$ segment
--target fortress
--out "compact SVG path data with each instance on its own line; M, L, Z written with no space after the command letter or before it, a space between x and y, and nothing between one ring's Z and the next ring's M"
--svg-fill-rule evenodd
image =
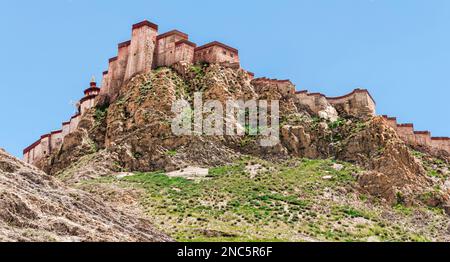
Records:
M90 85L84 92L84 96L77 104L77 113L67 122L62 123L62 129L42 136L39 140L23 150L23 157L26 162L32 164L44 157L49 155L61 146L65 137L76 130L81 117L88 110L93 107L100 101L114 102L117 98L120 87L136 75L142 73L147 73L159 67L172 67L179 72L180 65L187 65L201 63L219 64L227 67L240 68L239 50L216 41L198 47L195 43L189 41L189 36L177 30L173 30L162 34L158 34L158 25L147 21L143 21L132 26L132 35L131 40L118 44L118 55L109 60L108 70L103 73L101 88L97 87L95 79L91 80ZM257 85L262 83L267 84L272 88L276 88L286 95L295 95L298 99L299 103L307 107L314 113L319 115L323 112L336 109L349 115L359 116L370 115L375 116L376 103L367 90L358 88L349 94L339 97L328 97L319 93L310 93L306 91L296 91L295 86L288 80L280 80L264 78L254 79L254 73L247 72L248 77L252 84ZM414 131L413 124L398 124L395 118L383 116L387 122L405 142L411 145L426 146L436 150L444 150L450 153L450 138L444 137L431 137L431 133L427 131Z

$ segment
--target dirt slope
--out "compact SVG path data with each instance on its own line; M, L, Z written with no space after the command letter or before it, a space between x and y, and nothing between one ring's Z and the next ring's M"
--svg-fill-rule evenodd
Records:
M128 214L107 205L98 198L79 190L70 189L41 171L7 154L4 150L0 148L0 241L147 241L171 241L169 237L155 230L149 221L134 214Z

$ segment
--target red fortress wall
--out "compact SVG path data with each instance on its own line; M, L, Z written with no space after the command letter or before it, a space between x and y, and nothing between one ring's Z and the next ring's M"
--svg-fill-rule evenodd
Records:
M143 21L132 26L131 40L118 44L118 52L117 56L109 59L108 67L108 71L103 72L102 85L101 89L97 87L95 81L91 81L90 87L84 91L85 95L77 104L77 112L69 121L62 124L62 129L43 136L37 141L28 147L23 152L25 162L32 163L47 155L51 154L53 150L61 145L65 137L74 132L77 128L82 115L96 104L96 97L100 95L107 97L110 103L117 99L119 88L127 81L137 74L149 72L153 69L163 66L171 66L180 62L192 64L198 61L209 63L222 63L239 64L238 50L224 44L217 42L213 42L198 48L197 45L189 41L188 35L177 30L173 30L164 34L158 35L158 25L147 21Z
M65 137L75 131L83 114L98 103L99 98L106 98L110 104L117 99L120 87L137 74L149 72L157 67L170 66L181 71L183 67L197 63L205 63L218 64L229 67L240 68L239 51L232 47L216 41L198 47L195 43L189 41L189 36L181 31L174 30L158 35L158 25L147 21L143 21L132 26L131 40L118 44L117 56L109 59L108 71L103 72L101 89L97 87L95 81L91 81L89 88L85 90L84 96L77 105L77 112L69 121L62 124L62 129L43 136L37 141L24 150L24 160L29 163L33 163L60 147ZM336 108L341 112L351 115L376 116L376 103L368 91L364 89L356 89L347 95L339 97L328 97L319 93L308 93L308 91L295 91L295 85L288 80L282 80L263 78L255 78L253 73L246 71L248 78L256 89L261 88L275 88L282 94L287 96L294 95L300 104L307 106L316 114L323 110L328 110ZM450 153L450 138L432 138L429 131L415 131L412 124L398 125L396 118L385 117L387 122L406 143L428 146L437 149L445 150Z
M239 53L237 49L231 47L216 41L204 45L196 48L195 50L194 63L203 63L201 62L221 64L222 63L239 64Z
M49 134L44 135L37 141L28 147L23 150L23 156L24 161L31 164L37 161L43 157L48 155L61 146L65 137L70 134L74 132L77 128L82 115L90 108L94 107L95 99L98 94L99 94L100 90L96 85L94 78L90 84L89 88L84 91L84 97L78 102L77 107L77 113L71 117L70 121L62 123L62 129L60 130L54 131Z
M366 89L356 89L348 94L343 96L337 97L328 97L323 94L319 93L310 93L306 90L302 91L297 91L295 96L299 99L300 103L306 105L316 114L320 111L325 109L329 105L339 109L349 115L363 115L376 116L376 104L374 100L370 94Z
M131 40L119 44L118 53L117 57L110 58L108 70L104 73L100 95L107 97L110 103L116 101L119 87L138 73L145 73L153 69L164 66L171 66L180 63L194 64L195 63L215 63L239 67L239 50L219 42L215 41L199 47L194 43L189 41L189 35L178 30L174 30L161 34L158 33L158 25L147 21L143 21L132 26L132 35Z
M428 147L434 150L442 150L446 151L450 154L450 138L446 137L432 137L430 131L414 131L414 125L410 123L404 124L397 124L397 118L393 117L389 117L385 115L382 116L386 121L389 126L394 129L400 138L407 143L414 146L421 146Z

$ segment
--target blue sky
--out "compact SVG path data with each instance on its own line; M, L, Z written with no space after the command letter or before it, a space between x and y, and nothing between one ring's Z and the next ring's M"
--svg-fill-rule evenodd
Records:
M430 130L436 136L450 136L450 0L344 0L210 1L157 1L43 0L39 1L1 0L0 5L0 91L3 99L0 105L0 147L20 157L22 149L36 140L43 134L60 128L61 122L68 120L74 112L72 104L80 98L92 75L100 79L102 72L107 69L107 59L116 55L117 43L130 39L131 24L147 19L160 25L160 33L176 28L189 34L192 41L201 44L214 40L221 41L239 49L242 66L260 76L292 80L299 88L334 96L345 94L358 87L367 88L376 100L378 113L397 116L400 122L413 122L418 130Z

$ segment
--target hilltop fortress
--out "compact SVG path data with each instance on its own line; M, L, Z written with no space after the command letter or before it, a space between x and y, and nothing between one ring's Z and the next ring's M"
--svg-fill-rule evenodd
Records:
M143 21L132 26L132 35L131 40L118 44L118 55L109 60L108 70L103 73L101 88L97 87L96 82L92 79L90 85L84 92L84 96L77 104L77 112L69 121L62 123L62 129L42 136L38 140L23 151L25 161L32 164L42 158L49 155L61 146L66 136L75 131L82 116L85 112L98 104L111 103L117 99L120 87L138 74L147 73L154 69L161 67L171 67L179 73L183 73L183 68L189 65L201 63L218 64L225 67L240 68L239 51L232 47L216 41L198 47L195 43L189 41L188 35L177 30L173 30L162 34L158 34L158 25L147 21ZM367 90L358 88L349 94L339 97L328 97L319 93L310 93L306 91L297 91L294 85L288 80L280 80L264 78L255 78L253 73L247 71L248 80L257 88L260 83L268 84L272 88L276 88L286 94L295 96L299 103L309 108L312 113L325 118L330 114L336 113L336 109L346 114L359 117L376 115L376 103ZM410 145L428 147L434 150L443 150L450 153L450 138L444 137L432 137L430 131L414 131L413 124L398 124L395 118L383 116L386 122L396 131L400 138Z

